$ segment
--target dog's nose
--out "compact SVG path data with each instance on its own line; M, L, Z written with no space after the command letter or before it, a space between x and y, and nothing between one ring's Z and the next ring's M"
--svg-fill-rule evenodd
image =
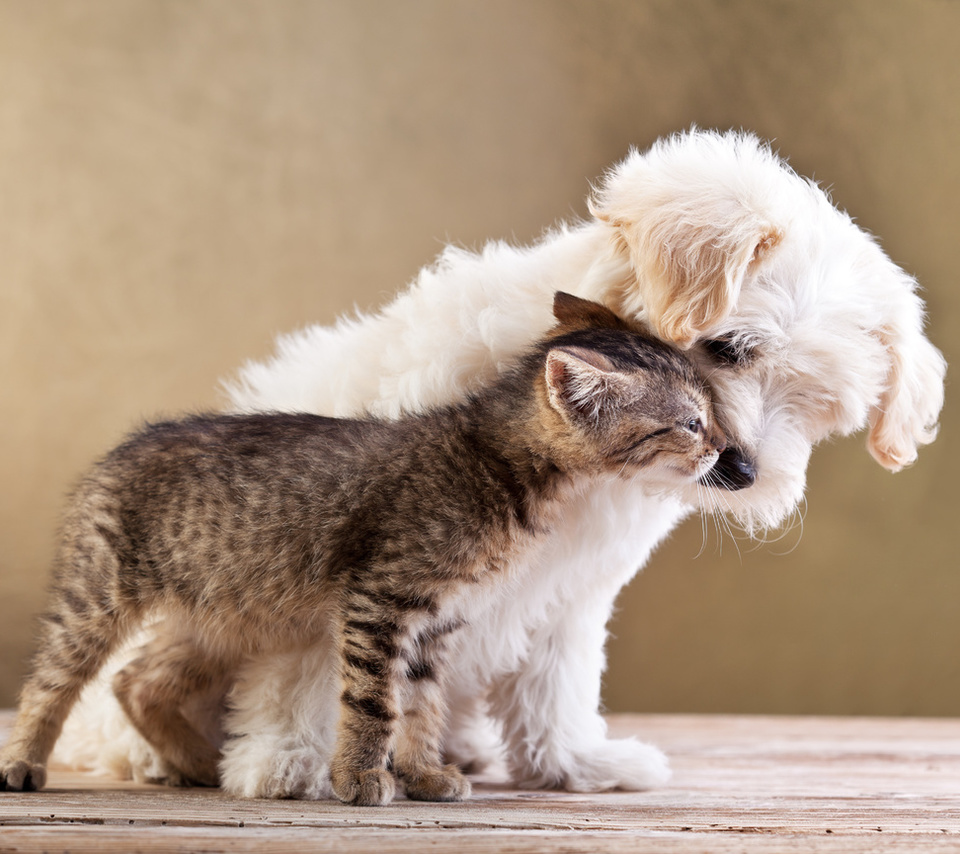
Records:
M731 491L739 490L753 485L757 477L756 463L738 448L730 446L721 453L716 463L712 468L700 481L705 485Z

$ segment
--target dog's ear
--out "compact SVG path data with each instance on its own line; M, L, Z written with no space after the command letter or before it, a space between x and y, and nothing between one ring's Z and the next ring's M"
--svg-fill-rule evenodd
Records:
M702 333L723 320L733 310L746 277L756 272L778 247L786 229L783 203L767 190L769 172L774 169L781 185L784 166L755 138L745 135L722 135L696 131L660 142L644 155L634 151L609 174L589 206L593 216L613 227L619 250L627 254L633 275L618 294L610 294L611 303L628 317L644 316L662 338L685 348ZM748 156L757 162L758 169L744 171L740 158Z
M946 363L942 355L923 335L923 312L921 302L914 292L915 283L901 272L900 277L907 280L899 290L899 299L892 296L887 303L889 314L887 322L873 334L882 342L888 361L886 386L869 415L868 448L872 456L885 468L895 472L916 460L918 446L932 442L936 438L938 417L943 404Z

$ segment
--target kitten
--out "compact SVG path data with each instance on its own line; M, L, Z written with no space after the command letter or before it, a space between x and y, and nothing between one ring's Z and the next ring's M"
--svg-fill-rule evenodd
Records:
M178 711L185 697L236 670L239 659L303 644L331 625L338 638L342 688L337 744L331 767L332 788L341 801L365 806L389 802L399 776L409 798L458 801L469 794L469 782L456 767L441 764L446 644L450 636L469 620L471 600L505 584L512 556L550 529L555 512L578 483L601 476L644 476L668 483L702 478L725 447L705 384L683 355L635 331L606 308L559 292L553 308L558 324L513 370L462 403L391 422L291 414L200 416L149 426L113 450L80 483L67 514L38 653L24 687L12 738L0 755L0 789L25 790L43 787L46 761L74 699L126 634L152 614L169 613L195 628L184 649L147 650L114 681L118 697L134 723L165 760L188 780L216 784L217 752Z

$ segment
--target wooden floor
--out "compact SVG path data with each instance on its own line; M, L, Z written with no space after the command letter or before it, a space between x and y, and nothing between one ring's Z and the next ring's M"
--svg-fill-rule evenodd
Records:
M230 852L460 852L769 852L960 852L960 720L904 720L688 716L625 716L610 718L613 731L634 734L658 744L673 758L674 778L667 787L648 793L578 794L513 790L489 781L477 780L473 798L462 804L423 804L400 800L382 808L352 808L329 802L238 800L215 790L177 790L121 782L68 771L52 771L48 790L38 793L0 793L0 851L132 852L137 851ZM9 725L10 715L0 712L0 733Z

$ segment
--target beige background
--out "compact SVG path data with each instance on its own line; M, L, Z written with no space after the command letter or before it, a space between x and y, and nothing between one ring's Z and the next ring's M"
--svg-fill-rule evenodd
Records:
M528 241L556 219L582 214L589 181L629 148L691 124L747 127L775 140L797 169L820 180L926 288L933 338L950 358L959 354L960 306L955 270L960 222L959 3L948 0L767 0L376 2L287 2L283 0L0 0L0 629L0 704L10 704L29 649L62 494L81 469L144 416L218 405L217 382L246 358L265 356L278 332L382 304L449 240L474 247L489 237ZM823 447L814 456L804 523L764 547L701 533L697 522L681 528L623 596L605 691L614 710L960 714L960 573L957 566L956 407L949 396L940 440L907 472L893 477L871 462L860 436Z

